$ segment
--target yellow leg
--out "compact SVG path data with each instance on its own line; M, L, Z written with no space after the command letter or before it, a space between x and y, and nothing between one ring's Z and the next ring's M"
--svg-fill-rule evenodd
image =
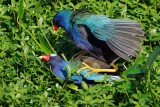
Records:
M85 51L81 51L79 52L74 55L73 56L71 59L75 59L73 58L84 55L86 52Z
M118 68L114 63L109 64L113 67L113 70L114 68L117 72Z
M91 71L92 72L88 72L84 77L85 77L90 74L93 73L98 72L96 73L101 72L116 72L118 69L118 67L112 63L110 65L114 68L112 69L97 69L93 68L86 64L87 63L82 62L83 65L85 65L85 67L83 67L76 72L79 74L81 73L79 72L85 69L90 69Z
M87 69L87 67L84 67L80 68L77 72L80 76L80 71L85 70L83 69Z

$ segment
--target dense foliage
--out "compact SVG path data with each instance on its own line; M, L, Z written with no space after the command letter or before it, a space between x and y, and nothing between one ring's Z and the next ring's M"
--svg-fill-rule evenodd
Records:
M160 43L160 2L157 0L85 0L34 0L1 0L0 3L0 75L0 105L3 106L54 106L58 107L63 106L67 107L76 106L127 106L143 106L147 107L151 106L158 107L160 104L160 55L158 56L160 50L158 46ZM82 7L86 8L98 14L105 14L111 18L121 18L138 20L146 33L145 37L142 37L144 43L142 51L136 60L133 59L125 64L128 68L127 72L133 73L139 71L145 73L130 76L130 79L125 75L119 80L114 83L103 83L87 86L84 82L77 91L67 87L67 83L62 83L58 81L52 73L49 66L38 59L39 55L50 53L58 53L60 56L63 52L69 60L78 50L72 43L69 37L62 28L57 32L52 31L52 20L54 15L61 9L67 9L74 10ZM124 60L117 64L120 68L119 72L125 71L123 65Z

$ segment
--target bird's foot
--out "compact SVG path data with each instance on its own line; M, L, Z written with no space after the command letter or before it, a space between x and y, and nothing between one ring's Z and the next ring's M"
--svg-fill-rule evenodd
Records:
M79 75L81 71L85 69L90 69L91 71L87 73L84 77L85 77L92 73L105 72L116 72L118 69L118 67L112 63L110 65L114 68L112 69L99 69L93 68L85 63L83 62L81 63L86 66L84 67L83 67L76 72L78 73Z
M74 59L75 58L83 55L87 53L85 51L81 51L77 53L73 55L74 56L70 59Z

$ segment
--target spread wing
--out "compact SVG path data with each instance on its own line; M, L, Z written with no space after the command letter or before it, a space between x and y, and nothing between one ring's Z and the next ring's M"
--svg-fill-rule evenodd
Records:
M83 9L79 9L79 10L73 12L71 18L70 17L70 22L73 24L80 25L84 25L88 27L93 35L98 39L102 41L105 41L106 43L112 51L116 53L117 55L126 60L129 60L129 56L132 56L137 57L138 53L137 52L141 51L141 46L143 43L143 42L137 35L139 36L144 35L144 32L143 32L139 22L132 20L115 19L111 19L104 15L96 15L90 12Z

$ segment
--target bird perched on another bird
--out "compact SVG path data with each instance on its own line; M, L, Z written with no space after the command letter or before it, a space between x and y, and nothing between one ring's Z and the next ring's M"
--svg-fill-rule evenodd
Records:
M96 58L109 64L117 58L120 57L128 61L130 60L129 56L137 57L138 56L138 52L141 51L141 46L144 42L136 35L140 36L145 34L144 33L139 23L139 22L133 20L123 19L113 19L109 18L105 15L97 15L84 9L79 9L75 11L66 10L62 10L56 14L53 20L54 28L54 30L57 30L59 26L60 27L64 28L65 30L74 42L76 46L88 52L93 56Z
M94 68L103 68L105 70L104 68L107 68L106 64L103 62L92 57L84 57L73 59L69 61L65 61L59 56L55 54L51 54L47 55L41 56L39 58L48 62L51 66L53 73L59 78L63 80L70 80L77 84L81 83L83 79L97 81L102 81L106 78L105 77L104 75L93 71ZM111 81L116 80L120 78L119 76L115 76L107 75L106 81ZM86 63L88 67L87 68L81 63L85 62ZM95 63L89 63L93 61ZM71 75L70 79L69 76L67 75ZM113 72L115 72L114 69ZM88 66L89 65L91 66Z

